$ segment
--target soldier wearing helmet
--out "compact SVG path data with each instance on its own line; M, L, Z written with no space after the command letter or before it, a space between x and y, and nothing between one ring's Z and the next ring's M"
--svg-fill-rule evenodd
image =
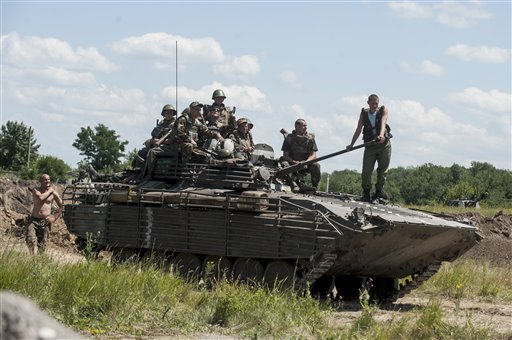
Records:
M151 143L153 146L157 142L159 138L163 137L168 131L169 129L173 128L174 123L176 119L177 112L173 105L167 103L162 109L161 115L165 118L158 123L151 133L152 138Z
M216 125L223 126L227 126L225 133L223 135L224 138L236 129L236 125L235 112L236 108L232 108L225 106L224 101L226 99L226 95L222 89L216 89L212 94L212 99L215 101L210 105L206 105L203 112L205 121L211 121L210 113L218 110L219 114L216 121Z
M307 122L303 119L297 119L295 123L295 130L291 133L287 135L283 143L282 148L283 154L282 158L284 166L288 166L311 160L316 159L316 153L318 150L315 140L314 134L307 132ZM311 177L312 186L317 189L321 176L320 165L317 163L313 163L308 165L307 169L303 171L310 173ZM304 184L300 178L299 180L299 187Z
M214 138L218 140L223 140L223 138L218 131L211 130L200 120L201 116L201 110L204 105L194 100L189 106L189 114L184 114L178 118L175 124L177 131L177 138L179 151L181 152L183 162L185 163L191 161L203 161L207 154L198 147L201 146L200 141L209 138Z
M138 159L142 158L144 161L144 167L142 170L142 175L150 176L154 167L157 154L163 152L172 151L172 147L171 145L174 141L176 137L176 129L174 125L177 112L173 105L167 104L162 107L161 115L165 118L162 121L158 122L156 127L152 130L151 135L152 138L145 142L146 146L138 152Z
M165 140L159 140L163 137L172 129L174 128L174 124L176 117L177 112L173 105L169 104L165 104L162 109L161 114L163 116L163 120L159 121L157 119L157 125L153 129L151 133L151 138L144 142L144 148L140 149L137 153L137 155L132 163L132 165L134 168L143 166L147 158L149 150L161 144L170 144L170 138L165 138Z
M235 148L235 157L237 158L249 160L254 149L254 144L252 136L250 132L249 124L252 125L252 122L246 118L241 118L237 120L237 130L233 131L228 137L233 140Z

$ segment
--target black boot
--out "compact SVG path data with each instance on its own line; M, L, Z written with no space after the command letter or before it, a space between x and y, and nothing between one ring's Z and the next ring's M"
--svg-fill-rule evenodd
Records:
M377 190L372 197L371 201L374 205L375 204L381 203L381 199L382 200L384 201L382 203L386 203L386 201L388 197L386 193L382 190Z
M378 204L379 202L381 192L378 189L374 194L371 199L371 203L374 204Z
M365 202L370 202L370 191L369 189L365 189L363 190L363 194L362 201Z

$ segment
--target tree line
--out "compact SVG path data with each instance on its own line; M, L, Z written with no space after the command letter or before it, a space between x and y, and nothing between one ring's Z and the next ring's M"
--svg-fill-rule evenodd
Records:
M488 163L474 161L469 168L454 164L448 167L439 166L429 163L419 166L390 168L385 189L391 200L398 203L415 205L442 204L449 200L464 198L485 198L485 202L493 207L512 203L512 171L499 169ZM34 136L34 129L22 123L9 121L0 129L0 171L14 171L20 173L22 178L35 179L42 173L48 173L53 179L65 179L70 177L71 167L62 160L50 155L40 155L38 150L40 146ZM136 151L125 152L126 141L122 141L116 131L102 124L98 124L94 129L83 126L72 144L84 158L77 164L79 170L90 164L97 170L103 172L115 172L129 167ZM361 185L360 172L353 170L339 170L328 174L323 172L319 190L327 190L327 177L329 177L329 192L361 195Z
M489 163L472 161L469 168L454 164L448 167L439 166L429 163L420 166L391 168L388 173L385 190L392 201L402 204L417 205L428 205L443 204L450 200L463 199L482 199L488 206L512 206L512 171L499 169ZM328 175L322 174L321 190L326 190L327 176L329 176L329 191L358 195L362 194L360 172L352 170L340 170ZM377 182L375 176L373 183Z
M47 173L55 180L60 179L64 180L71 177L71 167L61 159L50 155L40 155L39 150L40 146L34 136L34 129L21 122L9 121L0 128L0 173L8 171L15 172L23 179L37 179L41 173ZM85 157L77 165L79 170L89 165L93 166L96 170L106 172L114 172L122 170L126 165L131 163L131 158L123 160L125 148L129 141L121 141L119 135L113 130L102 124L98 124L94 129L82 127L72 145ZM128 156L132 157L136 151L132 151Z

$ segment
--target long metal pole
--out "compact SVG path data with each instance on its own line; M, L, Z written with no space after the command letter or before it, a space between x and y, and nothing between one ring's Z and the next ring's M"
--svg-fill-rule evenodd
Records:
M28 146L27 163L27 168L31 167L30 166L30 154L31 144L31 140L32 128L29 128L28 133Z
M175 54L176 66L175 77L177 78L175 79L176 85L175 89L176 105L176 110L177 114L179 112L178 109L178 41L176 40Z

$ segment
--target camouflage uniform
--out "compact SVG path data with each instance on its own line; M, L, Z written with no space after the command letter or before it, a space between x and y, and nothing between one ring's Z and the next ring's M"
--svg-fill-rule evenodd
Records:
M220 116L214 123L211 118L208 114L206 124L209 130L215 131L220 133L223 138L227 138L232 131L236 128L235 118L231 115L229 120L229 124L225 125L221 120L220 122ZM210 145L211 139L200 139L200 145L203 145L204 148L206 148Z
M176 129L174 125L176 121L174 117L170 120L164 120L160 122L158 126L154 128L151 134L154 139L159 139L163 137L171 130L172 130L169 136L160 145L153 147L147 152L146 163L145 177L151 176L154 169L155 164L157 155L163 152L176 152L177 150L175 145L176 133Z
M175 124L177 135L177 147L181 154L183 162L188 162L192 160L203 161L207 155L205 152L200 150L191 143L192 139L199 146L200 137L204 139L211 138L216 138L217 134L217 131L211 130L198 119L193 119L190 114L185 114L178 118Z
M41 254L45 252L46 248L46 245L48 241L51 227L51 223L44 218L40 218L31 216L29 222L27 226L26 235L26 242L30 249L37 243L38 252Z
M314 134L306 132L304 135L298 135L295 130L292 133L287 135L283 143L281 150L284 151L288 151L290 156L294 160L299 161L303 161L307 160L311 153L318 151L316 143ZM311 163L304 172L310 173L312 185L316 188L320 181L321 175L320 164L316 163ZM288 162L283 162L283 165L289 166Z
M216 109L220 111L220 115L218 119L214 124L215 126L223 128L222 131L218 130L225 139L230 133L236 129L236 120L231 108L224 105L225 104L218 105L217 106L215 102L211 105L206 105L204 108L204 117L207 122L209 121L209 112Z
M224 139L232 132L236 129L236 125L234 113L236 108L231 109L231 108L226 106L222 103L226 96L223 90L217 89L212 93L212 98L214 101L211 105L207 105L203 108L203 112L204 120L208 122L210 112L217 109L220 113L219 117L215 124L219 126L225 126L224 131L219 131Z
M250 132L244 134L238 130L236 130L230 134L228 138L234 141L235 149L235 157L238 158L247 160L251 158L251 153L243 150L250 149L254 149L254 144L252 136Z
M161 115L164 117L164 120L160 121L152 131L151 134L152 139L145 141L145 148L139 151L136 159L144 161L142 170L139 174L140 177L150 177L153 171L155 164L157 154L158 154L164 151L169 151L169 142L175 134L171 131L174 130L174 123L176 119L176 109L170 104L166 104L162 109ZM161 141L159 145L155 144L169 132L172 132L166 139Z

